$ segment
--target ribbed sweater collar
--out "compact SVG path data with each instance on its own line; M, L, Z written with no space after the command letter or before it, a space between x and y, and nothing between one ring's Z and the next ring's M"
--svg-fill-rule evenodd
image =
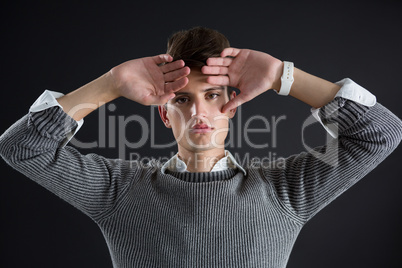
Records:
M212 172L199 172L195 173L189 172L174 172L167 170L165 172L181 180L188 182L192 182L197 183L206 182L219 181L228 180L232 178L238 173L238 169L229 169L225 170Z

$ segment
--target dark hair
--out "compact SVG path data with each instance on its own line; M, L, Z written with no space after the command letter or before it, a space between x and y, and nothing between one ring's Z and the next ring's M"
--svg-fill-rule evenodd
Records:
M206 60L210 57L219 57L223 49L230 46L228 39L221 33L215 30L203 27L195 27L188 30L182 30L175 33L169 38L167 46L167 53L171 55L174 60L183 59L189 68L196 67L201 67L206 65Z
M171 55L175 61L180 59L184 60L185 64L191 68L200 68L205 65L208 58L213 57L219 57L221 53L225 48L230 47L229 40L221 33L216 30L198 26L187 30L183 30L176 32L168 39L167 48L167 53ZM229 97L233 89L227 86L227 93Z

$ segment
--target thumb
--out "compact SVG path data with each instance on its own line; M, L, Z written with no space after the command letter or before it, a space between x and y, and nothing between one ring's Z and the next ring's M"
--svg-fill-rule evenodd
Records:
M172 56L171 56L168 54L162 54L152 57L155 62L157 65L167 62L171 62L173 60Z
M156 97L158 98L157 101L159 104L159 105L163 105L167 103L170 100L176 96L174 93L170 93L172 94L166 94Z
M222 109L222 113L226 113L228 111L237 107L241 105L247 101L242 95L245 95L243 94L239 94L239 95L235 97L225 104Z

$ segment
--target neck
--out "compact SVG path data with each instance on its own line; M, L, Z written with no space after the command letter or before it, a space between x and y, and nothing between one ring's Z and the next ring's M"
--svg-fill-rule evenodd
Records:
M224 148L214 149L203 151L190 151L179 147L178 154L179 158L186 163L188 172L210 172L215 164L222 158L225 156L225 152Z

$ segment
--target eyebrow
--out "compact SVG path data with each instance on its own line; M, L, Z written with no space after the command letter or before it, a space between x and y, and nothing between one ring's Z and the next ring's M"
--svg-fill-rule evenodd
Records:
M207 92L215 90L225 90L225 87L223 86L219 86L215 87L209 88L202 90L202 92ZM189 95L192 93L186 92L176 92L175 94L176 96L181 95Z

